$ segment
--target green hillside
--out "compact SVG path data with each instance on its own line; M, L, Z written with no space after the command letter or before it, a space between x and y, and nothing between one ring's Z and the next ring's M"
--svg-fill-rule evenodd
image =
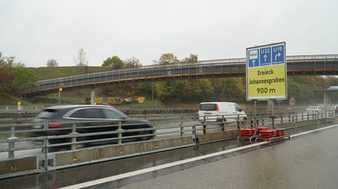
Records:
M105 71L109 71L112 69L108 67L91 66L87 67L83 66L82 67L78 66L70 66L68 67L46 67L32 68L28 68L29 70L33 72L36 77L37 80L51 79L53 78L69 76L74 75L89 73Z

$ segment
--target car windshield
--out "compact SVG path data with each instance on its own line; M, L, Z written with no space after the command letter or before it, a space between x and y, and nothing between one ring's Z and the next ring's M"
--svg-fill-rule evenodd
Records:
M104 114L106 119L122 119L126 118L126 116L117 111L111 110L113 109L102 109L102 110Z
M217 105L215 104L200 104L200 110L205 111L216 111L217 109Z
M53 118L57 116L58 111L55 109L46 109L44 110L38 114L37 118L44 119L49 118Z

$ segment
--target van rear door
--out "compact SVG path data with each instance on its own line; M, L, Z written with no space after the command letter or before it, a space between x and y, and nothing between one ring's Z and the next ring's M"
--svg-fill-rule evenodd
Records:
M198 115L199 113L199 118L200 120L204 120L204 115L206 119L208 121L216 121L217 116L219 111L219 107L217 103L201 103L199 109Z

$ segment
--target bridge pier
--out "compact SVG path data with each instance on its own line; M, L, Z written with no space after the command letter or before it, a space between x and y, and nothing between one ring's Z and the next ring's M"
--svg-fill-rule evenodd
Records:
M96 101L95 88L93 88L91 89L90 98L90 104L92 105L96 105Z

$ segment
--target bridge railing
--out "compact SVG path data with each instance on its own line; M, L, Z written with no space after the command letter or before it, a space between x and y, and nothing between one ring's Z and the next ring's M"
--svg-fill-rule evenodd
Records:
M135 68L130 68L94 73L90 73L59 78L37 81L37 87L30 92L35 92L56 89L60 87L70 87L110 82L114 81L127 80L142 79L162 77L170 77L182 75L186 75L213 74L217 73L219 74L230 70L223 66L232 66L245 65L246 59L244 58L234 58L230 59L202 60L196 63L161 65L152 65ZM287 62L290 63L310 62L323 63L335 61L338 61L338 54L331 54L329 55L299 55L287 56ZM235 72L230 68L232 74L240 72L240 68ZM214 69L215 66L221 66Z
M179 68L187 66L189 67L194 66L198 66L208 64L215 64L219 63L226 64L245 64L246 60L246 58L229 58L227 59L219 59L201 60L195 63L182 63L163 65L156 64L152 65L145 65L140 67L130 68L121 69L117 70L107 71L95 73L79 74L79 75L63 77L59 78L45 80L41 80L37 83L39 84L43 84L49 82L57 81L60 82L71 79L74 80L74 79L87 78L104 75L107 74L119 74L129 72L137 72L143 69L147 69L158 68L162 69L173 68ZM289 61L298 60L322 60L331 59L338 60L338 54L325 54L321 55L293 55L287 56L287 60Z
M338 54L328 54L326 55L293 55L287 56L287 60L291 61L300 60L306 60L304 61L309 60L338 60Z

